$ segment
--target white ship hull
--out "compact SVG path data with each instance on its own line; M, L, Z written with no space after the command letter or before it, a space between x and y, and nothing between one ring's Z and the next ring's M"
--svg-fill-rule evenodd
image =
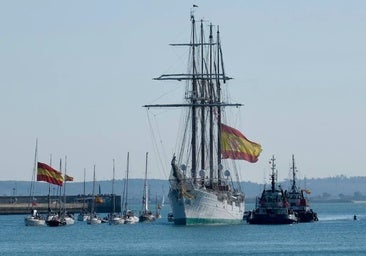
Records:
M244 206L244 202L240 202L240 203L232 201L229 204L227 200L219 200L216 191L210 192L204 189L195 189L190 193L194 196L191 199L180 195L178 190L171 190L169 193L169 200L170 198L174 219L174 223L178 225L214 224L237 224L242 223L245 208Z

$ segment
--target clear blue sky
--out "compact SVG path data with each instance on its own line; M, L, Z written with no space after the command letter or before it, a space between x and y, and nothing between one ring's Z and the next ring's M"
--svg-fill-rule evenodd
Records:
M175 146L176 127L171 125L178 122L179 114L159 124L161 142L166 152L162 159L167 168L163 172L153 145L144 104L181 100L184 86L158 82L151 79L176 68L185 60L169 43L188 42L190 30L189 16L192 3L185 1L88 1L16 1L0 1L0 115L1 119L0 140L0 180L30 180L32 174L35 140L39 140L39 161L48 162L52 153L54 166L67 154L67 171L78 181L83 181L83 169L87 168L87 180L92 180L92 166L96 164L97 180L112 178L112 158L116 159L116 178L122 178L126 167L126 153L131 152L130 167L132 177L143 177L146 150L150 152L149 173L150 178L167 178L169 162ZM236 125L248 138L261 144L264 149L257 164L243 163L242 180L260 182L268 178L269 168L268 161L272 154L276 156L280 179L287 179L291 155L295 154L301 177L325 177L343 174L347 176L365 176L365 157L366 105L364 98L366 94L366 1L260 1L194 1L199 7L196 11L196 18L208 20L220 26L227 74L235 78L229 84L233 100L244 104ZM165 100L155 100L165 94ZM154 117L159 122L160 114Z

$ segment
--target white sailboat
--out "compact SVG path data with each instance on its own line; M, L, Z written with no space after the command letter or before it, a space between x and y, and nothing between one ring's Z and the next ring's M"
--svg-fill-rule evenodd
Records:
M134 224L139 222L139 217L135 216L133 210L129 209L128 204L128 191L129 171L129 151L127 154L127 161L126 176L124 184L123 192L122 205L124 207L123 211L123 215L124 223L127 224Z
M65 161L64 186L64 192L63 190L64 196L63 205L62 218L66 225L72 225L75 223L75 219L74 215L70 213L67 210L66 203L66 187L67 181L72 181L74 179L67 175L67 166L66 168L67 162L67 156L65 156ZM69 179L70 177L70 180Z
M78 216L78 221L87 221L89 215L87 209L85 207L85 181L86 171L84 167L84 174L83 191L83 196L82 200L83 202L81 211Z
M182 225L205 224L234 224L242 222L244 211L245 196L240 187L237 171L239 169L235 162L227 159L240 159L255 162L261 150L260 145L249 141L237 130L222 123L225 116L224 107L238 107L242 105L221 99L225 96L221 85L231 79L225 73L222 57L223 56L220 39L220 33L217 25L216 30L216 41L213 32L214 26L210 23L208 33L204 33L204 20L201 20L200 29L196 29L196 21L192 10L191 15L191 42L181 44L170 44L174 46L190 47L188 73L166 74L154 79L159 81L166 80L184 81L186 86L185 97L186 102L177 104L166 104L144 105L149 109L155 107L177 107L186 109L186 117L181 119L185 121L180 125L182 142L177 149L177 154L173 156L171 163L170 186L169 197L171 204L174 223ZM233 177L229 168L234 172ZM207 34L209 39L204 39ZM236 178L235 184L232 177Z
M92 195L91 210L87 219L87 224L95 225L97 224L101 224L102 222L101 218L96 214L95 209L95 203L96 199L95 194L95 166L94 164L93 181L93 190Z
M36 140L35 153L34 164L30 189L29 199L28 204L28 208L31 212L30 215L26 216L24 220L26 226L44 226L46 225L45 218L39 214L37 210L35 209L34 208L34 201L33 203L36 180L35 177L36 177L37 167L37 156L38 144L38 140Z
M108 216L108 220L110 225L115 225L124 224L124 220L122 216L120 214L116 213L115 206L115 195L114 191L115 175L115 161L113 158L113 171L112 188L112 211Z
M57 214L49 214L46 224L49 226L53 226L53 227L57 226L72 225L75 223L75 219L73 215L67 212L66 201L66 184L69 178L72 178L66 174L67 166L66 168L67 162L67 158L65 155L65 166L63 182L63 196L62 203L60 204L60 208ZM60 158L60 171L62 168L62 161ZM61 195L60 197L60 201L61 203Z
M147 172L148 156L148 152L146 152L146 156L145 175L144 184L143 203L143 207L139 217L139 222L148 222L155 221L155 216L151 210L149 208L149 203L148 205L149 199L149 191L147 177Z

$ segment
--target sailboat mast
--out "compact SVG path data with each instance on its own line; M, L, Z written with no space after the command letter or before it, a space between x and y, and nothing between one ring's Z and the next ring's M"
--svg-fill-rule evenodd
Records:
M58 199L59 199L58 201L59 205L57 206L56 204L56 210L58 207L59 212L61 212L61 206L62 208L61 203L61 197L62 199L61 195L62 191L61 192L61 187L59 187L58 192ZM62 158L60 158L60 173L62 170Z
M112 201L113 199L112 206L112 210L114 214L115 212L115 197L114 190L115 174L115 159L113 159L113 173L112 188Z
M64 180L64 189L63 194L64 192L63 207L63 211L62 215L64 219L66 212L66 180L67 164L67 156L65 156L65 165Z
M213 181L214 165L213 161L214 149L214 140L213 119L213 111L214 107L211 105L210 108L210 114L209 118L210 126L209 137L210 135L209 144L209 150L210 158L209 162L210 168L209 166L210 174L210 185L212 186ZM214 100L214 90L212 81L213 61L213 52L212 54L213 49L212 42L213 44L212 24L210 24L210 33L209 38L210 48L209 46L210 61L209 88L209 92L210 98L209 96L210 104L211 104L213 104Z
M192 94L191 99L192 107L191 105L192 115L192 139L191 143L192 147L192 166L191 175L193 179L194 184L198 183L197 182L196 178L197 174L196 159L197 158L196 153L196 133L197 127L196 129L197 123L196 105L197 103L197 81L196 77L195 58L196 58L195 53L195 19L193 14L191 15L192 25Z
M221 108L219 104L217 108L218 113L217 126L218 134L217 132L218 141L217 139L218 148L217 152L218 170L218 179L219 185L221 182L221 174L222 170L221 166ZM217 100L220 105L221 101L221 96L220 77L220 56L219 52L220 46L220 42L219 25L217 28L217 78L216 80Z
M38 137L36 140L35 150L34 161L33 169L32 178L30 186L30 194L28 204L28 211L30 208L32 204L32 208L33 208L32 199L33 201L35 185L34 183L36 182L37 164L38 158L37 160L38 148Z
M125 211L127 214L128 206L128 201L127 203L128 197L128 187L129 171L129 151L127 154L127 162L126 177L125 195Z
M83 189L83 204L82 208L84 211L85 207L85 194L86 190L85 192L86 183L85 178L86 180L86 170L84 167L84 174Z
M146 156L145 171L145 176L144 193L144 198L145 196L144 205L144 210L147 211L148 209L148 189L147 176L147 172L148 156L148 152L146 152Z
M94 214L95 202L95 171L96 167L94 163L93 174L93 182L92 197L91 213L92 214Z
M204 40L203 36L204 36L203 26L203 22L201 19L201 33L200 31L201 37L201 45L200 43L201 49L201 79L200 90L201 96L200 94L201 100L201 150L201 169L204 170L205 168L205 149L206 151L205 144L205 86L206 82L204 78Z
M52 212L51 211L51 207L50 209L51 203L51 194L50 196L51 192L51 185L52 184L48 183L48 213ZM52 166L52 154L50 154L50 166Z

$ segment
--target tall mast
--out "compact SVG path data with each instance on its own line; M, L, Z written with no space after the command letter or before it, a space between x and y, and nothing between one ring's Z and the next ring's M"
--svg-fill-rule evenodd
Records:
M30 186L30 194L28 202L28 211L32 205L33 209L33 206L32 201L34 196L35 184L36 180L37 166L38 158L37 160L38 148L38 137L36 140L35 150L34 161L32 176L32 178Z
M196 160L197 156L196 155L196 132L197 128L195 127L197 126L196 119L197 119L196 115L197 91L197 81L196 77L195 60L195 28L195 19L193 14L191 14L192 26L192 80L192 94L191 99L192 107L191 105L192 115L192 139L191 143L192 147L192 166L191 175L193 179L194 185L197 182L196 177L197 169L196 164Z
M144 193L144 199L145 197L144 204L144 210L147 211L148 209L148 189L147 176L147 172L148 156L148 152L146 152L146 156L145 171L145 176Z
M113 198L112 206L112 210L113 212L111 213L115 213L115 195L114 191L115 175L115 159L113 159L113 173L112 188L112 200Z
M203 20L201 20L201 42L196 41L196 24L194 14L192 11L190 18L191 24L191 38L189 43L175 44L169 44L172 46L186 46L190 47L191 55L189 71L185 73L167 74L163 74L153 80L165 80L188 81L188 90L186 95L189 95L187 103L159 104L145 105L142 107L185 107L190 109L190 115L191 127L190 150L191 155L188 161L191 161L191 176L193 183L197 184L197 174L198 168L206 169L207 165L206 160L209 161L210 175L211 182L213 182L214 174L218 172L217 176L220 181L222 175L221 158L221 137L220 133L221 129L221 108L228 106L233 106L237 107L243 105L238 103L225 103L221 102L221 95L220 82L232 79L226 76L223 71L222 56L220 53L220 47L219 32L217 29L217 42L214 42L213 35L213 25L210 23L210 33L209 42L205 43L204 38ZM204 51L209 49L209 63L205 58ZM199 57L201 60L197 62L196 49L200 49L201 53ZM213 51L217 48L217 57L214 57ZM209 152L203 151L209 147ZM213 162L217 161L217 167ZM198 135L203 136L200 140ZM206 65L210 66L208 71ZM199 67L195 66L200 62ZM215 119L217 114L217 122ZM217 124L218 128L214 128ZM208 137L209 141L205 141ZM218 149L214 149L217 145ZM207 118L207 125L205 123ZM208 121L210 124L208 128ZM208 109L209 113L206 113Z
M95 171L96 167L94 163L93 172L93 182L92 197L91 213L92 214L94 214L95 200Z
M58 196L59 206L57 207L56 205L56 210L58 207L59 211L60 213L61 211L61 206L62 208L61 203L61 198L62 200L61 193L61 187L59 187ZM61 173L62 171L62 158L60 158L60 167L59 169Z
M125 195L125 211L127 214L128 201L127 203L128 197L128 187L129 171L129 151L127 154L127 162L126 177Z
M218 179L219 185L221 182L221 174L222 170L221 165L221 109L220 104L217 108L218 114L217 126L218 134L217 132L218 141L217 139L218 147L217 153L218 165ZM220 77L220 56L219 51L220 47L220 43L219 26L217 26L217 79L216 83L217 89L216 87L217 93L217 98L218 103L221 103L221 96Z
M203 79L204 69L204 37L203 24L203 20L201 20L201 71L201 96L200 94L201 100L201 169L204 170L205 168L205 131L206 127L205 122L205 86L206 82L204 78Z
M210 168L209 166L210 173L209 175L210 179L210 183L211 187L213 183L214 169L213 159L214 151L214 141L213 120L213 111L214 107L210 105L209 110L210 108L210 117L209 115L210 121L209 119L210 124L209 137L210 135L209 144L209 152L210 158L209 162ZM212 81L213 69L213 58L212 54L213 50L213 38L212 29L213 25L211 24L210 23L210 27L209 42L210 43L209 50L210 58L209 89L209 100L210 104L214 104L214 89Z
M52 184L48 183L48 213L52 212L51 211L51 207L50 209L51 205L51 194L50 196L51 192L51 185ZM52 166L52 154L50 154L50 166Z
M63 211L62 216L64 219L66 212L66 180L67 164L67 156L65 156L65 164L64 179L64 192L63 190L64 194L63 205ZM61 169L60 170L61 172Z
M86 180L85 182L86 176L86 170L84 167L84 174L83 189L83 204L82 208L84 211L85 207L85 194Z

